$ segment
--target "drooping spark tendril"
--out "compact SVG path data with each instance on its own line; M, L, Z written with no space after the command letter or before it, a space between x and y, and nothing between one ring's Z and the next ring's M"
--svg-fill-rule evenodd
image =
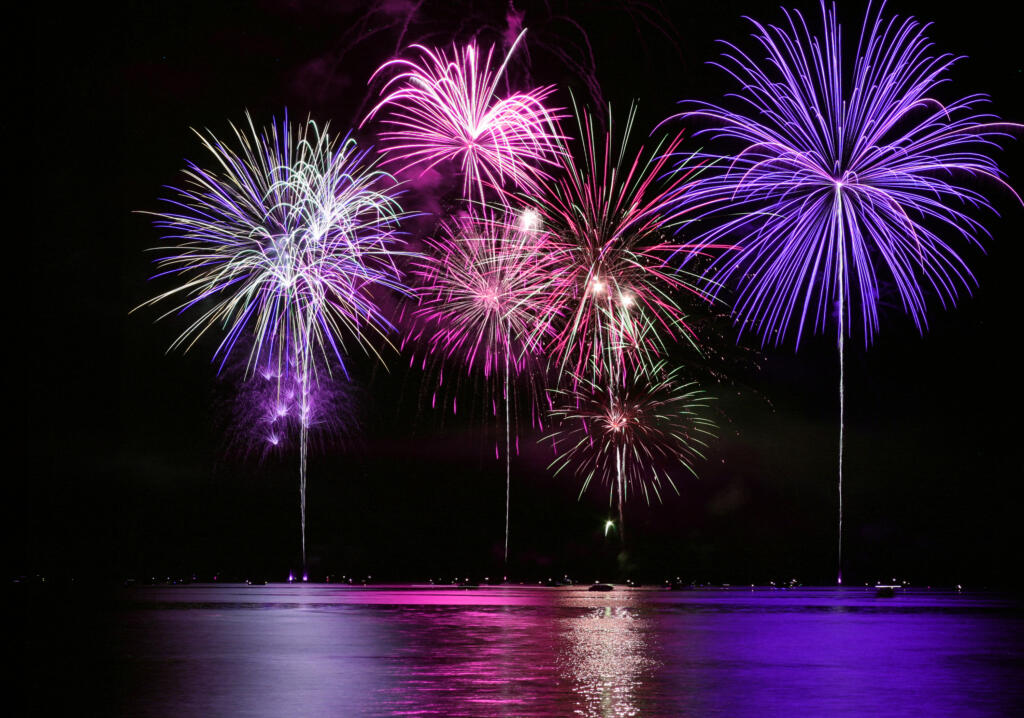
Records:
M581 495L595 478L609 486L609 503L618 500L619 530L623 528L623 506L631 490L640 489L649 504L652 493L660 502L663 482L679 493L671 474L674 468L682 467L695 476L694 462L701 459L708 440L714 437L715 424L706 414L709 398L694 382L681 383L677 370L667 370L664 360L649 366L644 365L611 384L592 380L589 373L581 374L565 388L552 390L554 407L551 412L553 431L547 438L555 442L558 455L552 464L556 474L569 468L582 480Z
M374 75L393 73L382 89L382 99L367 113L364 124L386 109L382 121L387 128L380 136L390 161L430 168L444 161L455 161L460 167L463 179L463 196L484 201L486 186L502 187L508 184L524 188L533 188L544 167L552 162L560 136L557 128L558 112L544 105L555 88L544 87L499 97L499 84L508 61L508 55L496 70L492 70L493 47L483 57L475 42L460 49L453 47L451 54L417 44L411 47L420 55L414 59L399 58L387 61ZM510 57L525 34L523 29L508 52Z
M868 8L852 58L844 52L835 6L822 3L823 33L813 34L799 11L785 11L785 26L754 24L765 59L761 62L731 44L720 66L743 86L734 96L740 110L699 102L680 116L712 123L714 138L733 145L734 152L705 156L714 167L678 206L711 202L729 214L716 213L717 223L694 241L702 246L734 238L743 251L719 257L710 269L718 287L734 279L738 284L735 314L768 343L780 343L794 330L797 348L805 329L824 330L836 305L840 380L838 583L842 583L842 514L843 368L844 340L859 316L866 347L878 329L880 284L891 280L904 310L922 333L926 328L926 293L934 293L943 307L954 304L962 288L969 291L975 279L954 245L956 239L972 245L988 231L967 212L973 209L992 209L979 184L1007 185L994 159L985 154L1015 126L977 110L988 98L974 94L941 104L932 94L945 82L957 58L948 54L934 56L923 26L914 19L887 19Z
M353 440L358 434L357 399L355 386L342 376L331 376L320 360L315 372L316 382L304 388L293 362L288 362L283 368L273 365L259 367L253 372L248 372L244 364L228 367L220 375L220 382L228 396L223 402L229 450L245 455L255 455L262 459L270 455L287 453L298 443L303 422L308 428L308 440L312 448Z
M209 169L188 162L185 185L168 201L172 209L155 213L157 225L174 244L157 248L159 275L180 277L179 285L154 297L142 306L175 299L177 307L163 315L199 313L171 345L190 349L205 333L215 329L222 335L213 357L222 368L241 341L250 347L246 361L249 372L271 370L298 383L302 560L305 566L305 516L306 470L311 407L319 372L338 365L345 374L346 341L377 355L370 337L383 337L392 326L379 307L375 293L380 289L405 290L394 260L400 243L395 234L402 214L391 177L376 167L350 137L338 141L311 121L292 126L287 119L260 132L247 115L247 130L232 126L234 146L220 141L211 133L197 133L212 158Z
M512 414L516 384L525 383L527 395L536 399L539 346L545 337L543 326L554 285L555 255L546 248L550 239L533 214L509 215L503 211L483 209L445 221L438 237L427 240L425 250L413 268L419 303L413 314L416 327L409 337L423 344L426 352L446 363L456 362L468 373L480 372L504 404L506 479L506 523L505 562L508 558ZM533 419L537 419L535 402L528 407ZM497 400L492 398L493 412L497 414Z

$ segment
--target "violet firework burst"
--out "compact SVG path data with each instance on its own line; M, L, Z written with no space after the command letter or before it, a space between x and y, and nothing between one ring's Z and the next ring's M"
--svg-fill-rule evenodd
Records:
M923 25L914 19L887 18L868 9L852 54L845 52L835 6L822 3L823 32L814 34L799 11L786 11L784 26L754 24L763 62L730 44L720 66L742 86L733 96L738 110L698 102L680 116L712 124L708 131L732 153L706 156L716 167L678 204L713 203L716 223L694 241L699 245L734 240L742 250L719 257L710 269L718 288L734 279L737 289L734 311L745 327L760 333L764 343L780 343L793 331L797 347L805 330L818 331L835 322L840 363L839 507L838 583L842 582L843 339L859 324L867 346L878 329L880 283L892 282L903 308L921 332L926 328L926 295L934 294L945 308L975 281L956 244L974 244L988 233L969 211L992 208L982 191L986 184L1007 187L1001 170L986 153L1015 126L978 110L988 98L974 94L943 103L933 97L958 57L933 54Z
M245 366L232 367L221 374L225 390L231 393L224 404L229 449L244 455L255 454L260 458L292 450L298 442L305 426L310 448L326 448L328 441L333 445L355 439L358 435L359 425L355 385L341 376L334 376L314 358L316 382L303 384L294 362L290 360L283 368L271 363L248 373Z
M393 73L382 89L383 98L368 112L363 124L383 111L384 130L381 139L389 159L407 165L421 165L426 169L445 161L453 161L459 165L463 179L463 197L484 199L486 186L502 187L508 184L524 188L533 188L537 177L543 175L543 166L552 162L559 137L557 126L558 113L545 105L555 88L546 87L500 96L498 86L504 75L508 56L496 70L492 68L493 46L483 56L475 42L460 48L453 47L451 54L417 44L411 47L420 55L415 59L393 59L381 66L374 75ZM523 30L509 51L509 57L526 34Z

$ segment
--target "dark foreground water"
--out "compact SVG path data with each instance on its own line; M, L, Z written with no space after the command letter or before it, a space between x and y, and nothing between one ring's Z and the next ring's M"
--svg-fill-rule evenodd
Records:
M920 591L883 599L864 589L730 590L672 591L618 588L612 593L592 593L583 588L485 587L481 588L196 585L132 588L87 606L48 604L34 619L62 628L37 632L53 645L33 647L32 699L36 712L71 703L75 715L174 716L567 716L1024 716L1024 614L1015 599L996 595Z

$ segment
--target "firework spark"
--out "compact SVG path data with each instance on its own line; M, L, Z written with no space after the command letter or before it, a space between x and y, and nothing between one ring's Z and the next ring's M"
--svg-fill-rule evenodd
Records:
M496 70L492 70L493 47L482 58L480 49L473 43L449 53L419 45L411 46L420 56L416 59L393 59L381 66L374 75L394 73L382 88L383 98L367 113L364 124L387 107L383 122L388 129L380 134L389 158L406 165L421 165L428 169L444 161L455 161L461 168L464 197L476 196L484 200L486 186L502 187L509 183L522 188L534 188L537 176L543 176L543 166L552 162L560 137L557 127L558 113L545 105L554 88L548 86L499 98L498 87L508 61L525 34L525 30L520 33L505 59Z
M396 199L393 180L374 165L349 137L338 142L311 121L293 126L287 121L259 132L247 116L248 131L232 126L235 148L218 140L212 133L197 133L211 156L211 170L188 162L187 183L169 202L173 209L155 214L156 223L175 244L158 248L160 275L175 275L181 283L146 302L143 306L175 299L179 305L164 315L197 312L199 316L173 341L172 348L189 348L214 327L223 335L213 354L222 369L240 341L251 345L246 362L249 370L272 368L278 376L296 376L303 398L311 396L318 366L330 367L335 361L345 372L346 339L375 354L370 336L383 336L391 327L373 295L380 288L406 291L394 261L399 242L395 235L402 211ZM305 564L305 496L309 407L300 404L300 502L302 518L302 557Z
M694 242L709 245L734 237L743 251L721 257L710 267L718 287L738 279L735 314L768 343L780 343L793 330L797 347L805 329L823 330L835 311L840 363L839 518L839 580L841 584L842 518L843 367L844 342L858 318L867 346L878 328L880 283L891 279L904 309L921 332L926 328L926 292L933 292L945 308L955 302L961 289L969 290L975 279L950 238L974 245L986 229L967 213L972 209L992 209L979 187L986 182L1007 186L995 161L985 154L1014 127L978 110L987 98L975 94L942 104L932 96L958 58L931 54L924 26L912 19L886 19L868 8L853 57L844 57L836 11L822 3L823 34L814 36L799 11L786 11L785 27L752 23L767 61L759 63L732 44L719 66L742 84L740 112L701 102L680 116L712 123L715 138L734 144L735 152L708 157L716 167L679 204L718 202L729 212Z
M439 237L427 240L424 254L414 265L420 303L415 313L420 325L419 334L432 352L450 360L457 358L470 371L480 370L488 378L507 362L516 374L525 367L528 358L539 350L538 324L550 302L550 294L555 284L556 254L549 249L551 236L538 225L535 215L506 216L488 212L460 215L444 223Z

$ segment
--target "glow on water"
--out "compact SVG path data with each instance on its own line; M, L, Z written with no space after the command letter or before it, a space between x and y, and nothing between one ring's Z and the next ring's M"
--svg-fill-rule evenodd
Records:
M673 591L619 587L608 593L587 592L586 587L488 586L477 588L417 586L337 586L296 582L292 584L152 587L125 589L115 610L102 614L112 656L105 682L118 708L132 707L134 715L212 715L723 716L804 715L1013 715L1024 703L1019 667L1024 659L1024 614L1016 600L996 594L901 590L895 598L876 598L873 590L850 588L781 590L747 589Z

